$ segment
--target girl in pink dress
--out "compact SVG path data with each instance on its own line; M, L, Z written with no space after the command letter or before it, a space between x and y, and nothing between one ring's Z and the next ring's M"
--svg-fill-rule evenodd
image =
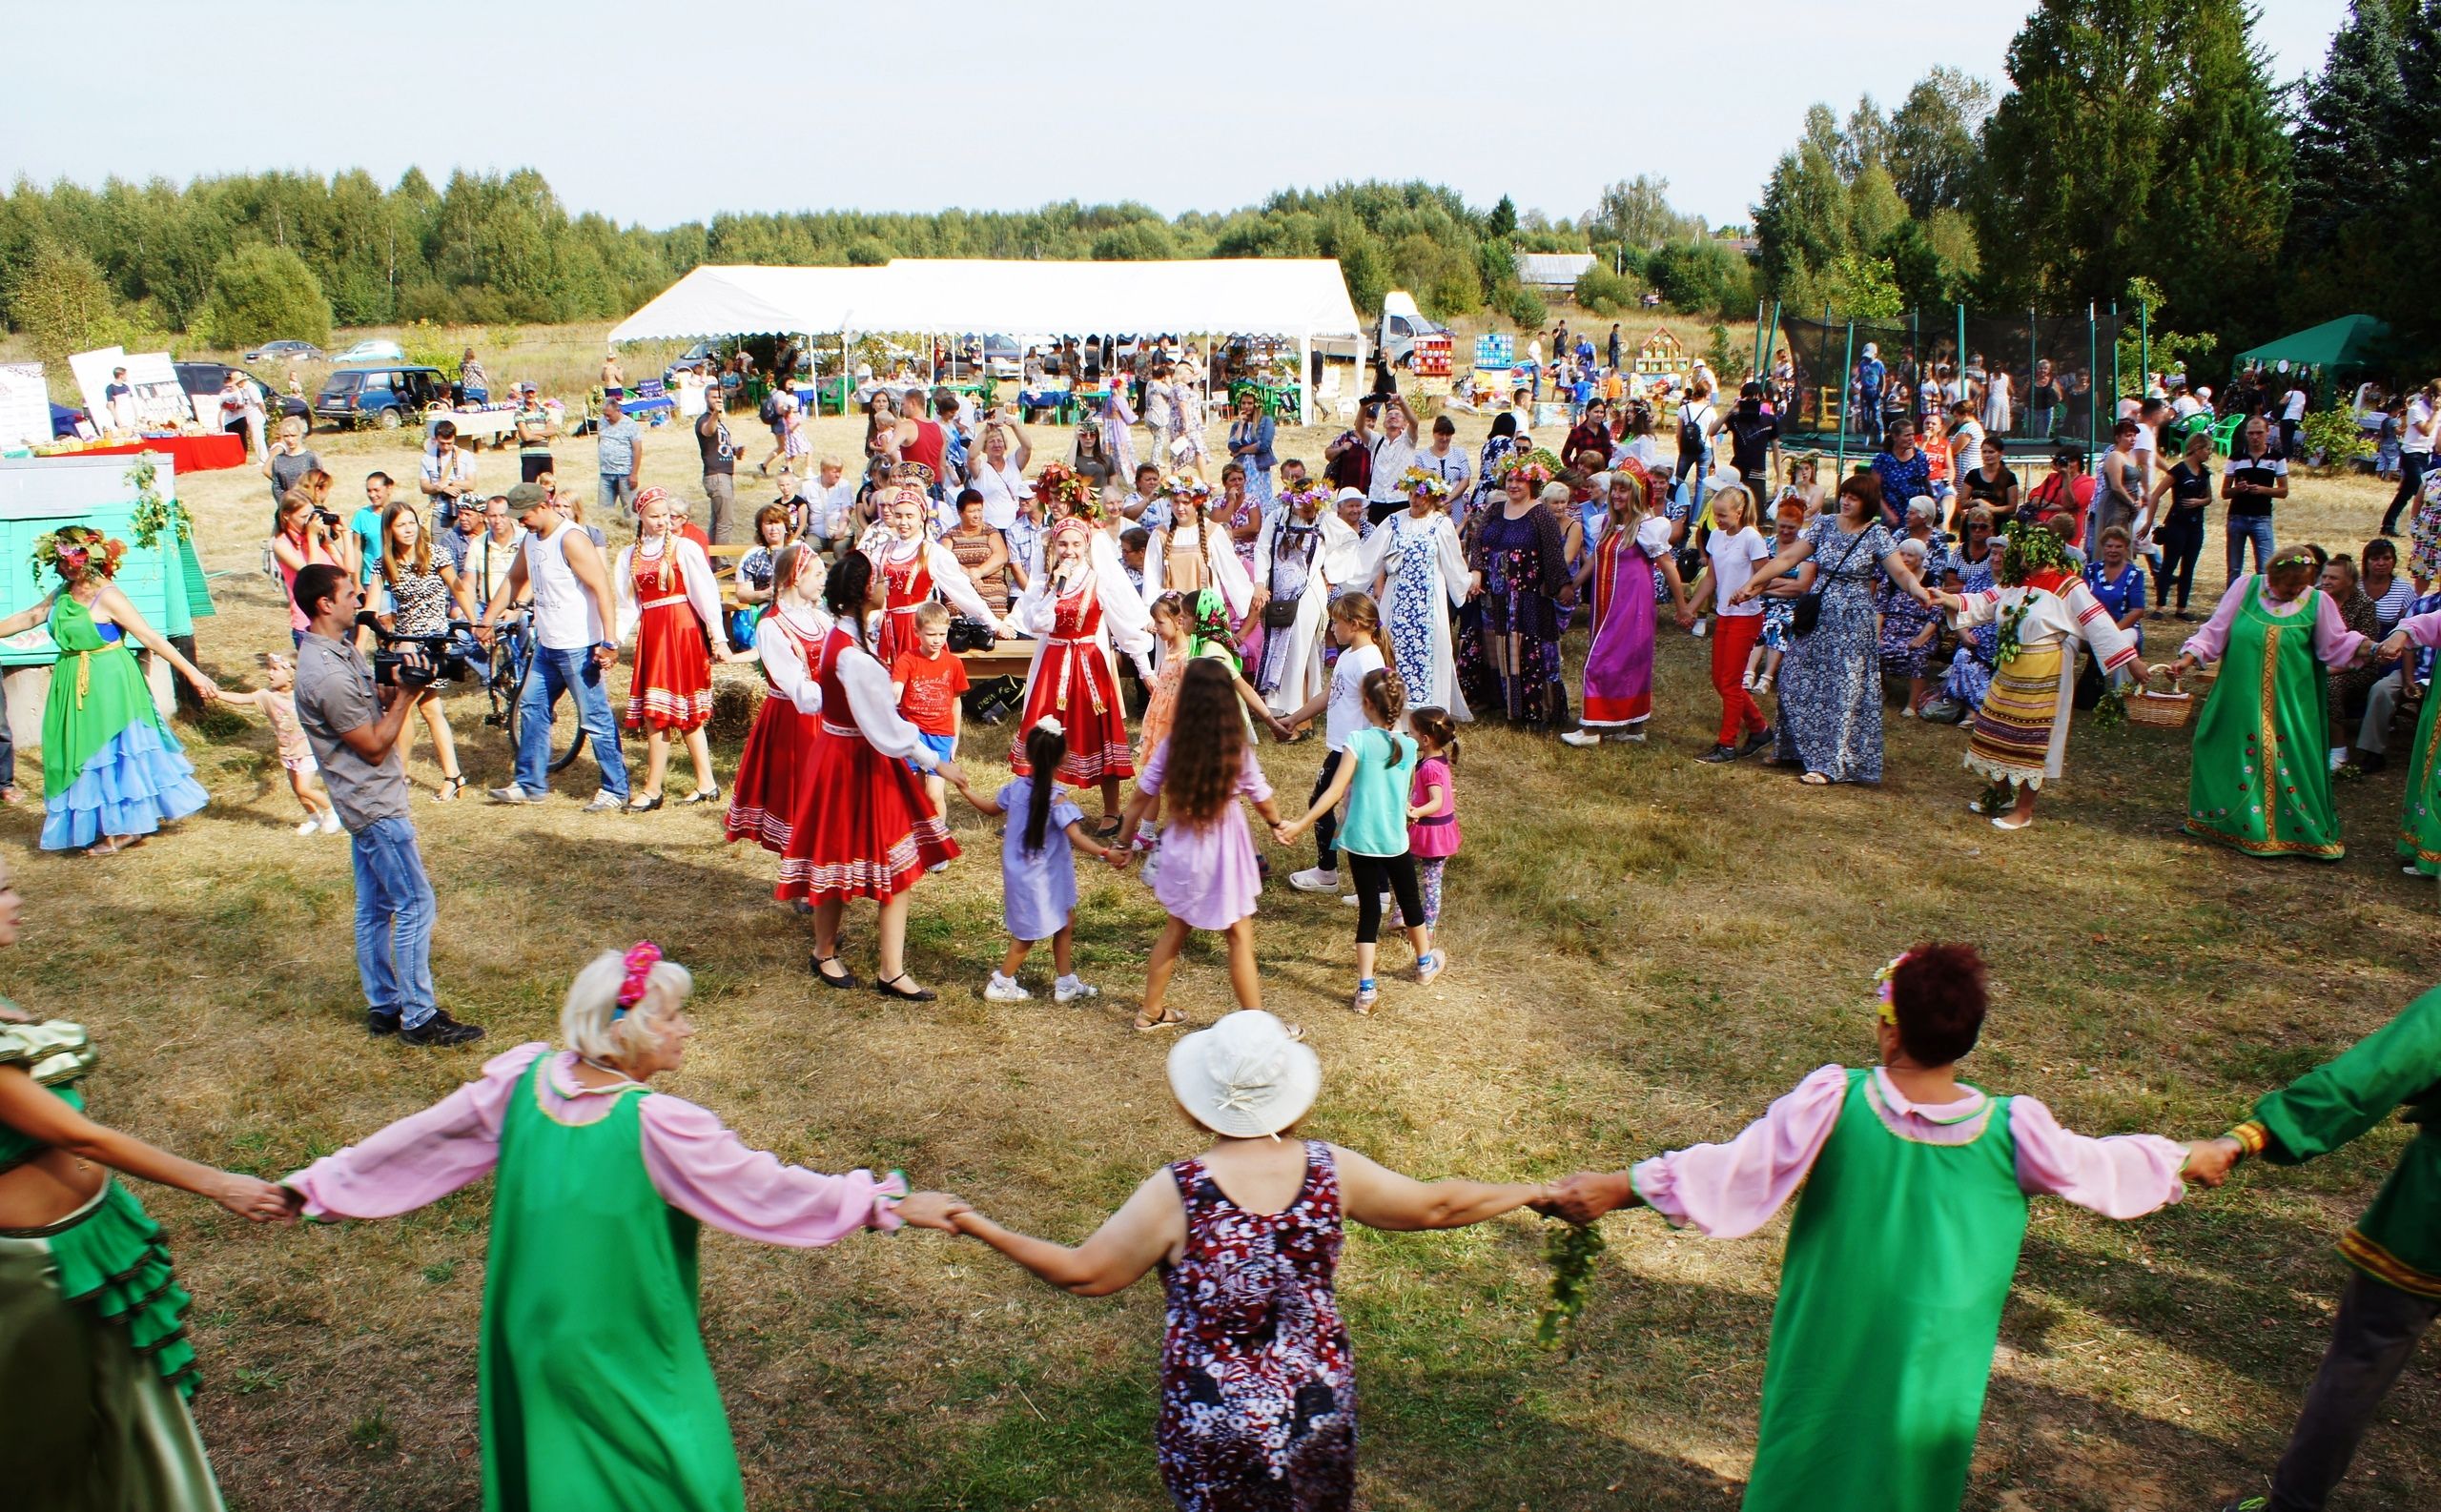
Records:
M1252 922L1262 880L1239 797L1250 799L1268 825L1281 822L1270 787L1257 763L1230 671L1216 660L1199 657L1181 674L1170 737L1155 749L1138 782L1112 849L1124 859L1136 832L1168 786L1168 823L1162 833L1160 865L1152 886L1169 918L1148 960L1144 1002L1135 1025L1142 1032L1185 1023L1183 1015L1163 1006L1167 988L1189 933L1196 929L1219 931L1226 937L1229 977L1240 1007L1261 1007L1252 941Z

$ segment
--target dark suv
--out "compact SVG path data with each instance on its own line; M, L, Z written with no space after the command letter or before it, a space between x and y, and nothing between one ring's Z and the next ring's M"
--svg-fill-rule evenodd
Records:
M407 364L370 364L336 369L327 376L314 402L313 413L321 421L345 429L367 423L393 430L421 418L428 405L452 403L450 381L435 367Z

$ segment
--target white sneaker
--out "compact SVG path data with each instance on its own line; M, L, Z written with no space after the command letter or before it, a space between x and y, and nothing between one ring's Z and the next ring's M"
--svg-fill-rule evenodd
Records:
M1564 744L1576 748L1591 748L1599 746L1603 738L1599 732L1581 729L1563 732L1559 738Z
M1015 1002L1031 1000L1032 994L1016 980L995 971L981 995L987 1002Z
M949 868L949 863L946 859L933 864L926 868L929 875L944 872Z
M341 832L341 824L335 808L324 809L319 818L319 829L322 834L336 834Z
M1756 675L1750 671L1743 676L1742 686L1751 693L1756 686Z
M1394 907L1394 893L1385 892L1380 895L1380 905L1385 911ZM1360 906L1360 894L1344 894L1341 899L1344 906L1356 907Z
M2328 771L2335 773L2348 762L2349 752L2347 748L2331 748L2328 753Z
M1918 717L1916 708L1911 705L1902 707L1901 719L1914 719Z
M318 833L322 828L318 815L310 815L297 825L295 831L298 836L309 836Z
M1293 889L1310 892L1336 892L1341 885L1337 869L1324 869L1317 868L1293 872L1288 879Z
M1064 1004L1098 996L1098 989L1083 982L1073 974L1059 978L1055 983L1055 1002Z

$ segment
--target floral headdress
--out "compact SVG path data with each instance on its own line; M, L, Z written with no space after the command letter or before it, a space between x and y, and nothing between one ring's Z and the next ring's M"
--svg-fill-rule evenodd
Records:
M892 503L910 499L920 506L929 504L934 475L931 468L921 463L911 461L900 461L892 469L891 476L893 487L891 499Z
M1326 509L1333 500L1335 491L1326 480L1308 478L1300 486L1282 490L1278 497L1282 503L1291 509L1302 509L1310 503L1320 509Z
M105 580L114 577L127 547L125 542L90 526L68 525L37 537L31 556L33 578L38 584L45 570L56 573L64 583L92 572Z
M2059 536L2045 525L2013 519L2006 527L1996 577L2004 586L2035 582L2042 575L2063 573L2068 563L2065 545Z
M1046 514L1057 506L1073 517L1097 519L1099 515L1098 497L1092 482L1066 462L1053 461L1046 464L1033 482L1033 496L1042 501Z
M1409 467L1398 480L1399 491L1411 500L1419 500L1437 505L1446 501L1452 491L1447 480L1437 472L1421 467Z
M1895 1005L1895 977L1897 971L1912 958L1914 952L1910 950L1894 957L1877 971L1875 979L1877 1001L1877 1014L1880 1021L1896 1027L1897 1022Z
M1215 491L1209 482L1188 472L1175 472L1163 478L1157 491L1160 497L1172 499L1194 498L1200 501L1209 500Z
M658 945L647 940L636 943L624 953L625 972L612 1016L614 1022L624 1017L639 1004L646 992L652 969L665 958Z
M1090 546L1095 528L1093 523L1085 518L1076 515L1070 515L1058 521L1051 530L1049 540L1055 547L1062 538L1072 535L1083 541Z
M1538 491L1563 470L1560 459L1546 448L1537 447L1524 453L1512 451L1494 464L1494 480L1504 486L1514 477L1524 477L1530 490Z

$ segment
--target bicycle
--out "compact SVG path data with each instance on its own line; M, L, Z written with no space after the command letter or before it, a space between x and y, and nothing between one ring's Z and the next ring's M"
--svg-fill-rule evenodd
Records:
M513 756L520 743L520 713L526 684L535 668L530 609L521 608L504 617L495 631L482 681L490 705L482 723L504 731ZM547 770L555 774L572 764L583 750L586 738L574 697L564 699L554 714ZM567 726L565 749L560 750L562 724ZM463 622L451 621L452 632L467 627Z

